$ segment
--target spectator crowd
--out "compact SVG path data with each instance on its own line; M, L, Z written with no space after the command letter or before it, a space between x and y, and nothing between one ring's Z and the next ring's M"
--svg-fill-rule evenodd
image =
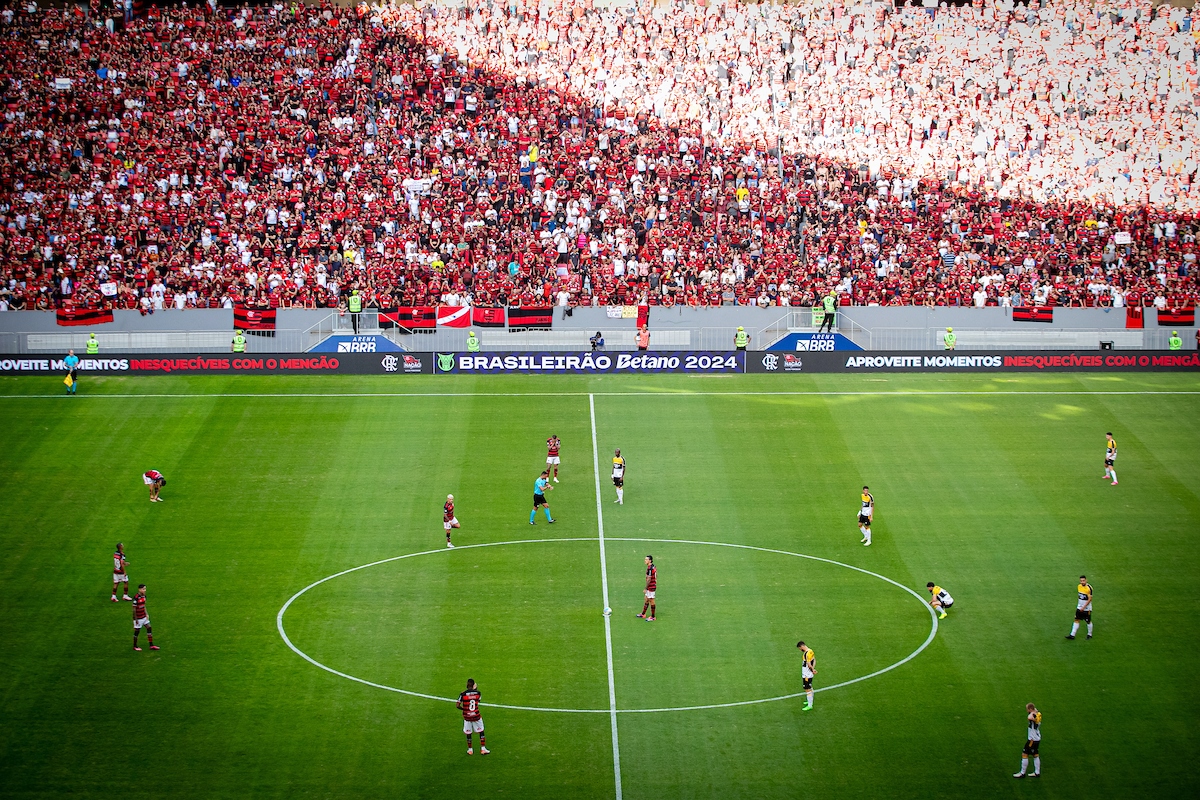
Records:
M445 305L811 305L832 290L843 305L1020 305L1192 307L1197 297L1197 54L1200 13L1130 0L1073 0L1027 5L1003 0L962 8L827 3L639 2L596 10L587 2L476 2L463 9L421 3L383 7L283 4L237 8L153 8L136 17L100 6L41 9L31 1L0 11L0 90L6 108L0 128L0 309L254 307L339 307L356 288L366 307Z

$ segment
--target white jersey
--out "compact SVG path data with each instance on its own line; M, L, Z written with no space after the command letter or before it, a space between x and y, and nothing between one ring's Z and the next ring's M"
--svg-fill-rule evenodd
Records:
M1028 714L1028 719L1029 725L1027 735L1029 741L1037 742L1041 740L1040 725L1042 716L1040 712L1034 712Z
M944 590L939 591L936 596L936 597L940 604L947 607L953 604L954 602L953 598Z
M612 471L612 478L622 478L625 469L625 465L623 460L619 461L614 461Z

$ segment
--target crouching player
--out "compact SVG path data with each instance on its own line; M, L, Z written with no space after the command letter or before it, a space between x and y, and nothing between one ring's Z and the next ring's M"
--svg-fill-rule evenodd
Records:
M479 733L480 752L483 756L490 753L485 744L485 738L484 727L479 710L481 695L473 678L466 681L466 690L461 693L456 705L462 712L464 721L463 729L468 743L467 755L474 755L472 733Z
M939 618L944 619L947 615L947 611L953 606L954 602L953 598L943 589L932 582L927 582L927 589L932 594L931 605L935 610L939 612Z

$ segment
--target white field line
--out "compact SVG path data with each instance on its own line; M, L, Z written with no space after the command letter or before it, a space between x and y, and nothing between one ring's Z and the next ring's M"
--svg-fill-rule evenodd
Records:
M617 715L618 711L615 690L615 677L614 672L610 614L606 612L610 608L608 587L601 490L598 455L597 435L594 397L589 394L589 401L596 503L602 586L607 667L615 788L615 798L622 800L622 792Z
M129 393L70 395L74 397L89 399L212 398L407 398L541 397L665 397L669 398L723 396L738 397L769 396L794 397L849 396L880 397L933 396L969 396L976 397L1042 395L1051 396L1091 396L1188 395L1200 395L1200 390L1168 390L1156 391L1134 390L1052 390L1038 391L1002 390L961 391L902 390L898 391L738 391L586 392L515 392L507 393L487 392L443 393L434 392L288 393L159 393L137 394ZM65 393L50 394L0 395L0 400L43 399L67 398Z
M412 553L380 560L348 569L318 580L300 590L287 601L277 614L277 627L281 636L289 648L308 662L330 673L361 684L400 694L443 702L456 702L455 697L443 697L398 688L369 681L334 669L312 658L294 645L284 630L283 617L291 604L309 590L321 584L347 574L371 567L416 556L446 554L476 548L523 544L569 542L592 542L597 540L590 537L574 537L507 541L458 546L453 550L443 548ZM838 561L794 552L739 544L686 540L609 537L607 541L692 544L728 547L785 555L833 564L875 577L902 588L921 602L931 616L932 625L930 633L924 643L912 653L900 661L869 674L815 690L820 692L848 686L886 673L910 661L926 649L933 640L938 629L938 618L924 598L908 587L882 575ZM703 710L755 705L792 699L804 695L801 692L752 700L682 707L615 709L588 709L526 706L495 703L482 703L486 707L535 712L583 714L659 713Z

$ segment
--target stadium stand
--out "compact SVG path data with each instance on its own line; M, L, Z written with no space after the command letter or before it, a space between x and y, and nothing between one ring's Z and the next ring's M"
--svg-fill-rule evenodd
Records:
M98 9L9 7L0 16L5 113L0 138L1 308L130 308L148 313L194 307L336 307L357 287L368 308L413 305L809 305L832 288L843 305L1032 305L1191 308L1196 302L1197 17L1189 11L1141 2L1055 2L1036 9L1005 2L938 10L880 4L641 3L599 11L588 4L473 4L468 11L425 4L349 9L329 5L157 8L110 29Z

